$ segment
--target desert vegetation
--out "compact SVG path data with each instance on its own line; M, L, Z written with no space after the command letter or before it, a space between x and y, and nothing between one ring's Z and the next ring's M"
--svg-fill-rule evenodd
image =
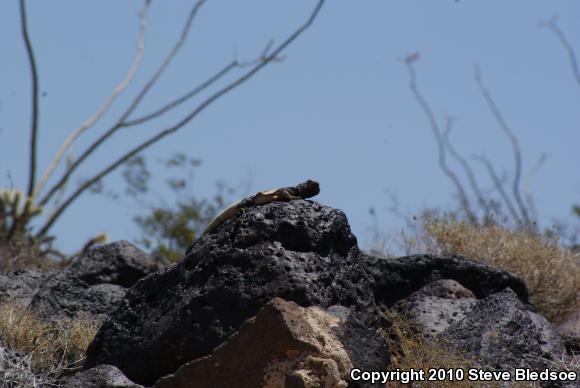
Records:
M26 307L15 303L1 303L0 308L0 338L6 348L0 347L1 359L4 365L0 383L4 386L23 386L36 387L54 384L58 379L81 369L87 347L92 340L100 323L100 319L85 315L81 315L75 318L63 318L55 320L47 320L40 317ZM21 357L14 361L7 354L8 349L20 353Z
M28 150L28 177L25 187L7 187L0 189L0 274L29 273L57 274L77 265L94 246L107 241L105 233L80 243L76 252L60 252L54 240L67 237L53 235L53 227L80 197L92 192L118 202L130 202L142 211L132 219L141 233L132 240L154 256L175 264L183 260L185 251L199 238L205 226L236 196L248 193L224 183L217 184L214 197L202 198L193 191L193 175L201 160L179 152L159 161L164 176L154 184L145 151L162 140L182 131L207 108L253 78L267 66L285 61L282 53L314 24L325 0L315 1L306 19L280 42L269 41L260 53L249 59L234 58L183 95L170 96L168 101L151 105L142 103L150 91L158 85L189 37L194 22L205 5L205 0L194 1L181 26L181 34L146 77L135 77L143 60L151 1L143 1L138 16L135 55L126 75L94 113L70 132L46 165L41 165L39 155L43 144L38 142L39 132L46 127L39 116L41 100L40 73L28 22L26 1L20 0L21 34L29 67L31 86L30 146ZM530 182L545 162L543 154L530 166L525 165L518 131L511 126L485 80L481 68L476 65L473 76L474 86L510 148L513 165L501 167L488 155L464 156L451 140L456 119L448 114L440 121L431 101L423 91L417 65L422 53L416 51L400 60L408 74L409 99L418 105L418 112L425 117L427 131L433 135L439 168L455 190L452 209L425 209L420 216L413 217L392 206L392 213L405 218L407 228L399 235L381 235L373 231L376 245L367 247L369 251L392 257L397 256L378 242L395 241L405 253L463 257L513 274L524 281L535 309L555 327L580 309L580 256L578 227L572 223L580 221L580 204L569 204L576 217L567 227L547 227L540 223ZM55 318L43 316L25 304L5 300L0 305L0 386L57 386L84 366L87 351L105 317L86 313ZM410 318L380 306L391 327L382 332L392 352L391 368L410 369L448 368L463 369L481 367L473 356L452 349L440 340L423 336ZM97 150L113 142L113 136L131 129L143 129L154 122L156 129L144 141L131 143L117 155L108 154L100 160L96 156ZM575 82L580 83L576 52L565 33L553 18L540 24L556 36L564 49ZM572 351L558 359L541 360L555 370L580 371L580 356ZM427 386L442 387L489 387L489 383L466 381L441 381ZM91 129L100 131L79 153L73 154L71 149ZM122 114L109 126L101 126L101 119L114 108ZM110 185L105 181L115 172L121 172L124 187ZM80 166L93 159L98 160L96 171L80 174ZM137 91L125 106L118 97L127 90ZM170 125L158 125L156 120L169 117ZM537 387L530 383L520 383L515 387ZM135 90L128 88L134 79L138 80ZM155 189L163 186L163 194Z

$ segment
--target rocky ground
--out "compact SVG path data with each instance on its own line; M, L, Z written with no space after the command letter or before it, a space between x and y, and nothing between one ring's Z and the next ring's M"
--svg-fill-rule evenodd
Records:
M17 302L46 319L88 313L104 321L87 351L84 369L60 381L66 387L293 387L337 387L380 386L353 380L350 370L385 371L395 363L390 312L396 312L409 318L420 335L469 356L478 367L502 372L525 367L539 372L577 351L580 338L579 319L573 317L557 329L535 311L523 281L510 273L457 256L420 255L396 258L377 257L360 251L343 212L311 201L298 200L287 203L274 203L251 208L195 242L180 262L169 267L124 241L96 247L63 272L41 273L27 270L0 274L0 302ZM13 368L25 364L24 356L10 349L0 335L0 374L30 373L29 367ZM574 387L577 383L552 382L544 386Z

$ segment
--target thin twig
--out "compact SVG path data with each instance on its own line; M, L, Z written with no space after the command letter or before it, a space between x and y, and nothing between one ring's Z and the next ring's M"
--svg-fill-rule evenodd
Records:
M483 194L478 184L472 169L467 160L458 153L452 144L449 137L454 122L454 118L450 116L446 116L446 128L443 137L447 149L450 153L462 167L467 177L471 187L476 197L480 207L484 210L484 218L489 219L491 212L490 207Z
M537 212L533 195L532 188L532 179L538 172L547 158L547 154L543 153L534 165L523 178L524 197L526 201L532 215L532 222L537 224Z
M249 79L268 64L275 58L313 23L321 8L325 0L318 0L317 4L310 16L304 24L296 30L266 58L250 70L206 99L194 110L173 126L167 128L134 148L81 185L75 192L71 194L47 221L36 236L44 236L50 228L68 206L80 195L96 182L100 180L116 169L128 160L153 144L159 141L165 137L179 130L214 102Z
M167 104L158 110L135 119L130 120L123 122L122 127L128 127L138 125L163 115L164 114L173 109L192 98L224 76L237 66L237 61L232 61L213 76L189 92L182 96Z
M119 122L123 123L138 106L141 101L155 84L180 50L186 40L194 20L199 10L207 0L197 0L190 12L182 30L179 38L160 66L133 101L130 106L122 116Z
M527 227L533 226L529 217L527 209L523 202L520 192L522 165L522 159L518 139L510 128L496 104L489 91L483 82L481 75L481 70L478 65L475 68L475 79L485 100L493 115L502 130L508 137L512 145L515 165L514 178L512 184L512 190L514 198L519 209L523 220Z
M472 157L478 161L484 164L493 182L495 187L499 193L507 207L516 225L517 224L521 224L521 220L512 202L503 187L503 183L497 174L493 166L489 160L483 156L478 156L476 155Z
M260 57L251 61L243 62L236 60L232 61L214 75L189 92L169 103L163 107L153 112L132 120L125 120L121 125L121 127L128 127L138 125L161 116L197 95L222 78L232 70L236 68L250 67L265 59L273 41L270 41ZM269 59L270 63L274 61L279 62L283 60L279 57Z
M438 158L439 166L444 173L451 179L457 189L462 209L465 213L469 222L474 225L478 224L477 217L472 210L466 193L461 182L457 176L448 166L446 162L444 144L439 126L431 108L418 89L416 82L416 76L413 64L419 57L419 53L414 53L407 56L404 61L409 73L410 88L416 100L427 117L438 147Z
M115 124L90 145L66 171L59 181L52 187L44 198L39 203L44 206L51 198L58 189L84 161L110 137L122 127L124 122L139 105L142 100L156 83L179 51L185 42L194 20L200 8L207 0L197 0L193 6L183 27L179 38L159 67L133 100L128 108L121 116Z
M568 41L565 35L562 30L558 27L557 22L558 18L555 14L550 20L539 23L541 27L547 27L556 35L567 52L571 68L576 81L580 86L580 71L575 51Z
M29 198L33 196L36 176L37 150L38 117L39 115L39 80L36 61L29 35L26 10L25 0L20 0L21 32L25 44L26 52L28 57L31 74L32 92L32 110L31 131L30 154L29 180L27 193Z
M147 24L147 13L150 1L145 0L140 13L140 26L137 43L137 49L135 57L124 79L116 86L111 94L107 98L101 107L92 115L88 118L77 128L72 132L68 136L61 145L57 153L46 169L42 177L37 184L34 190L35 195L40 194L44 188L45 184L52 175L60 163L64 155L69 148L80 135L95 124L98 120L102 118L112 105L116 99L128 86L135 76L142 61L145 46L144 41Z

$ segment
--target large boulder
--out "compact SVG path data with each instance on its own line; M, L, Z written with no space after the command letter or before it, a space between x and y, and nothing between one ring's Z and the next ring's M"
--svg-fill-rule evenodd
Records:
M40 317L47 318L76 317L80 312L103 317L115 310L122 298L126 294L126 289L118 285L112 284L101 284L91 285L85 282L69 271L64 271L50 276L41 286L32 299L30 306Z
M161 377L174 372L184 363L207 355L239 328L245 320L257 314L260 309L273 298L280 297L303 306L318 306L325 308L339 304L357 311L362 320L373 315L375 307L370 276L365 271L356 242L343 212L311 201L297 200L286 203L278 202L249 208L227 221L212 234L204 236L191 247L183 261L165 271L155 273L141 280L127 293L120 306L102 326L87 352L86 367L92 367L99 364L109 364L117 366L132 380L145 385L152 384Z
M138 280L150 274L160 270L169 265L169 263L160 258L156 258L142 251L129 242L124 240L120 240L109 244L100 245L91 249L72 264L68 269L80 279L90 285L99 284L114 284L126 288L133 286Z
M245 321L241 328L224 343L215 349L211 355L186 363L176 373L164 377L155 384L153 388L247 388L262 387L266 388L287 387L346 387L349 382L349 371L355 366L364 370L386 370L389 360L389 351L386 342L376 331L360 322L349 309L342 306L333 306L325 311L317 307L302 308L294 303L276 298L259 311L258 315Z
M364 254L363 258L367 268L375 280L375 296L377 301L389 306L404 298L428 284L438 280L447 279L455 280L474 294L478 298L484 298L507 287L511 288L525 304L529 304L528 292L524 282L516 276L506 271L485 265L457 255L447 256L432 255L428 254L408 256L396 258L385 258Z
M161 269L163 264L126 241L120 241L98 246L90 250L66 270L48 275L39 286L30 303L31 308L43 317L49 318L66 316L73 317L80 313L86 313L103 317L115 310L129 287L133 285L140 279Z
M445 342L462 351L474 355L482 364L498 370L512 370L516 367L529 368L533 370L542 370L546 367L545 360L560 358L566 352L563 342L546 319L540 315L530 310L529 306L524 304L509 287L502 291L491 295L471 306L464 319L458 321L451 325L439 335Z

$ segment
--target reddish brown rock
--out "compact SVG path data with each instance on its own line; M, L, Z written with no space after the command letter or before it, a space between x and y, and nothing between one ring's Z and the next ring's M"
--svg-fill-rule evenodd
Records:
M348 326L355 326L361 342L356 344L358 349L368 355L382 355L382 359L375 359L368 367L386 368L388 361L388 347L375 330L368 328L362 329L360 322L355 322L348 309L341 307L334 307L325 311L317 307L304 308L276 297L269 303L254 317L249 319L223 344L216 348L211 355L186 363L173 374L163 377L155 384L153 388L204 388L223 387L249 388L262 387L268 388L281 387L347 387L349 370L365 360L359 360L355 351L346 343L344 335L349 334L349 341L353 340Z

